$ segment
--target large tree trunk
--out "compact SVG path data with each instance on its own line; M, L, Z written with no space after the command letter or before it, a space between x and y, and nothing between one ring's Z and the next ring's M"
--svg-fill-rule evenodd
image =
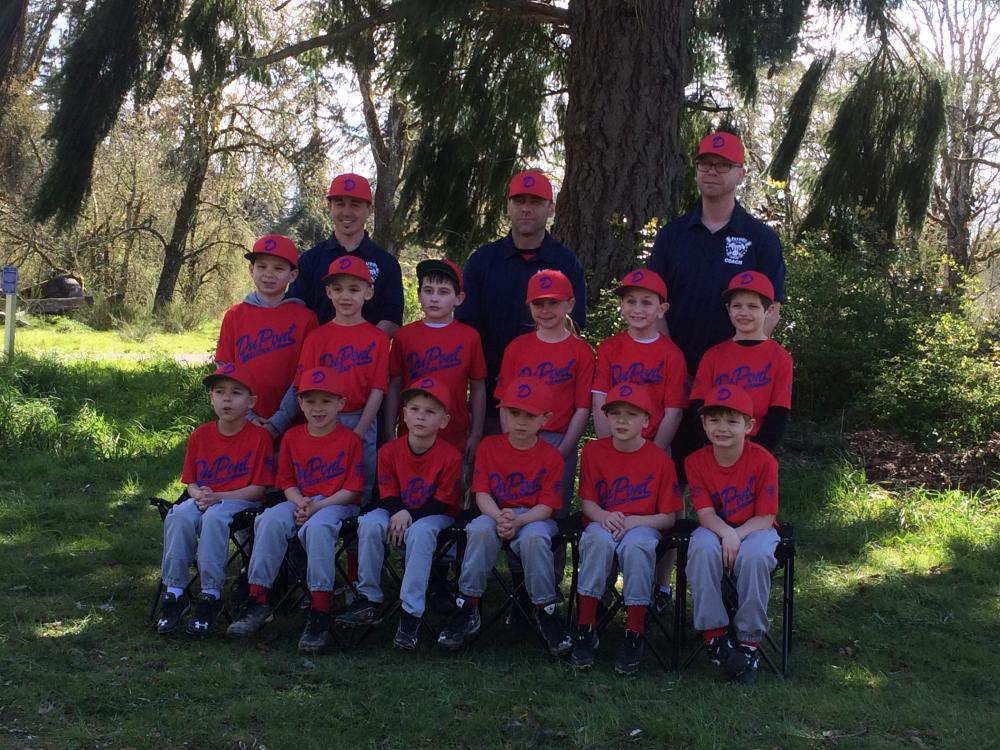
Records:
M554 234L577 254L588 273L590 296L595 299L599 291L637 262L640 230L653 218L673 215L676 210L685 164L678 141L685 86L692 72L687 44L694 17L694 0L572 0L569 7L571 40L565 138L566 174L557 204Z

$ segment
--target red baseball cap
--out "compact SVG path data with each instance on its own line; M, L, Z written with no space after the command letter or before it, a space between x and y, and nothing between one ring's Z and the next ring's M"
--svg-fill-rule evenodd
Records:
M734 164L742 165L745 161L744 147L739 138L733 134L722 131L718 131L707 135L700 141L695 160L707 155L716 155Z
M335 369L327 367L316 367L305 370L298 378L296 385L299 394L311 391L319 391L343 397L345 388L341 378Z
M620 383L612 388L607 394L605 403L601 409L606 412L613 403L625 403L640 409L648 415L652 415L653 409L647 390L644 386L625 383Z
M270 234L261 237L255 242L250 252L245 253L244 257L252 261L258 256L273 256L281 258L287 261L293 269L297 267L299 255L295 244L287 237L276 234Z
M699 414L712 407L723 407L743 414L751 418L753 417L753 403L751 398L741 386L723 386L714 389L699 409Z
M507 386L499 405L501 407L520 409L536 416L552 411L553 401L552 392L548 385L540 379L531 377L523 377L514 380Z
M764 297L773 302L775 295L773 285L768 277L763 273L756 271L749 271L736 274L731 280L727 288L723 293L723 298L728 299L734 292L741 291L747 291L754 292Z
M537 299L546 299L568 300L573 298L574 294L571 282L561 271L550 269L545 269L539 271L530 278L527 289L526 302L530 302Z
M347 254L331 262L328 268L327 274L323 279L323 284L328 284L332 277L339 275L350 275L362 279L370 285L373 283L371 273L366 263L356 255L352 254Z
M448 259L426 259L418 263L416 267L416 273L418 280L427 276L434 275L439 275L451 279L456 283L458 292L462 292L462 274L460 268L452 261Z
M532 195L549 201L553 201L553 192L551 184L546 176L541 171L529 170L514 175L509 186L508 199L519 195Z
M666 284L660 275L654 271L643 268L628 272L622 278L619 285L615 290L615 294L620 297L627 288L634 287L644 289L655 293L660 296L661 300L666 302L668 298L668 292Z
M450 402L451 404L450 394L442 382L430 377L426 377L413 382L405 389L401 393L401 397L405 402L417 395L427 395L438 401L444 408L448 414L451 410Z
M369 181L363 176L353 173L345 173L335 177L332 181L326 195L328 199L336 197L355 197L372 203L372 193Z
M221 363L213 373L205 377L202 382L206 388L210 388L217 382L221 380L231 380L244 386L253 394L255 390L255 384L252 377L246 368L241 368L233 363Z

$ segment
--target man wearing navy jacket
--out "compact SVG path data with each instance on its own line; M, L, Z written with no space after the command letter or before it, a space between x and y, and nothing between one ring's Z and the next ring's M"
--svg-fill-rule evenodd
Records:
M540 171L519 172L511 180L508 192L507 214L511 222L510 232L504 237L480 247L468 258L463 270L465 301L456 309L456 317L475 328L481 335L487 368L486 392L493 394L504 350L514 338L533 329L534 325L526 300L528 281L537 272L544 269L559 270L569 278L573 287L575 303L571 316L579 328L586 322L586 291L583 267L573 252L554 239L545 228L554 213L553 191L549 180ZM495 404L491 402L487 410L487 430L497 431Z
M334 318L335 312L326 294L323 281L333 260L352 253L365 262L372 276L374 296L363 305L362 315L367 322L377 326L392 337L403 321L403 293L401 269L395 257L369 239L365 226L372 210L372 191L367 179L357 174L347 173L334 177L327 194L329 213L335 228L332 236L313 247L299 258L297 279L290 286L288 296L300 298L316 313L320 326Z

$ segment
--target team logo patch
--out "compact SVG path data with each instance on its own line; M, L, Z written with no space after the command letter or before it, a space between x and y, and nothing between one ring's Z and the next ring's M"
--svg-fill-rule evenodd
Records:
M530 386L526 384L521 384L518 388L517 393L517 397L521 399L526 398L531 395L532 390Z
M627 283L633 285L641 283L644 279L644 273L640 270L636 270L638 271L634 271L628 276Z
M622 385L619 389L619 393L621 397L628 397L633 394L633 390L631 386L627 385Z
M722 135L717 135L713 137L713 138L711 143L712 147L717 149L722 148L725 144L725 139Z
M744 273L740 275L738 283L742 286L746 286L752 283L753 277L751 273Z
M366 265L369 271L372 278L373 284L378 277L380 270L378 265L372 261L366 261Z
M350 258L345 256L346 257L341 258L338 264L338 268L342 270L349 268L351 264Z
M230 363L226 363L219 368L219 374L229 375L235 372L236 368L234 364Z
M536 181L534 177L530 175L523 176L523 185L526 189L534 186Z
M725 250L725 263L729 264L742 265L744 257L753 243L748 238L730 236L726 237Z
M322 371L313 371L311 378L313 384L320 384L325 382L326 376Z
M419 382L419 388L426 389L434 387L435 383L433 379L429 378L426 378Z
M546 276L539 280L539 287L542 289L547 289L551 287L553 282L552 277Z
M265 241L263 250L266 252L274 252L277 248L277 244L276 240L272 238L269 238Z
M356 186L356 181L350 178L346 178L343 183L343 187L345 191L351 191L355 190Z
M720 401L724 401L729 399L732 395L731 389L726 388L719 388L716 392L716 399Z

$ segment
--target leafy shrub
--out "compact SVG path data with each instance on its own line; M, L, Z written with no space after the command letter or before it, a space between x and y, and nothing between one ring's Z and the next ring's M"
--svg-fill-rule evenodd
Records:
M981 442L1000 429L1000 344L977 331L970 321L961 314L945 313L917 326L914 349L889 358L881 363L866 402L876 420L898 434L921 443L961 447Z
M184 302L173 302L166 306L156 314L155 319L158 326L163 332L178 334L198 329L205 321L205 310L203 306Z

